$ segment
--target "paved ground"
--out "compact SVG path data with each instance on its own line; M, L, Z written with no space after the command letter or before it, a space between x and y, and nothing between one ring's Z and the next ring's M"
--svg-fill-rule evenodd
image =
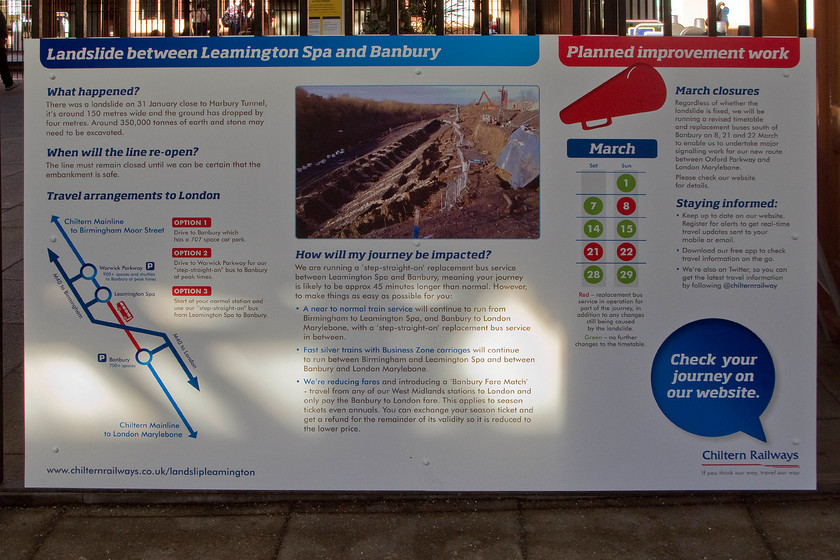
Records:
M438 495L412 494L75 492L59 493L23 489L23 123L23 87L11 92L0 92L0 172L2 180L2 271L4 480L0 488L0 559L188 559L225 558L299 560L328 559L579 559L781 559L837 560L840 553L840 347L821 340L819 344L818 435L819 439L818 492L809 493L693 493L588 495L570 494Z
M840 557L840 497L823 492L805 495L704 495L585 497L534 496L465 498L461 497L380 496L276 497L269 503L230 503L121 505L71 504L58 506L0 507L0 556L5 559L178 559L234 558L295 560L328 559L470 559L493 560L538 559L782 559L835 560Z

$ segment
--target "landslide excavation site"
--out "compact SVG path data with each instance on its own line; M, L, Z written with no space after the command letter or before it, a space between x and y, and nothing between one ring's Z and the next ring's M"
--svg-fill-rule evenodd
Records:
M297 237L302 238L411 238L417 220L420 238L539 238L539 113L537 103L510 104L505 108L488 104L441 108L438 116L407 123L346 148L340 148L315 164L302 164L297 173Z

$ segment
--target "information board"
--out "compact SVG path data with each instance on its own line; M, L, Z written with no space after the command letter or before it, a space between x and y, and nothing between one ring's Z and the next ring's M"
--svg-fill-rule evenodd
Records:
M813 40L791 38L493 37L370 36L28 40L25 157L26 486L73 488L525 491L550 490L810 489L816 486L816 339L815 52Z

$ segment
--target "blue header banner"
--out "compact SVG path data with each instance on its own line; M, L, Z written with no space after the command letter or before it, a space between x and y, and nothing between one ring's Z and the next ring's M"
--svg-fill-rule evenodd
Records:
M571 158L656 158L658 154L658 142L653 139L568 139L567 144L567 156Z
M322 67L379 66L532 66L539 58L539 44L537 36L375 36L353 37L202 37L103 39L45 39L40 41L42 65L47 68L101 68L234 67Z

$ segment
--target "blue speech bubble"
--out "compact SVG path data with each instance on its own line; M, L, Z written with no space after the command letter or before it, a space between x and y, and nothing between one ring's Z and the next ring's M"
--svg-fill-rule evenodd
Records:
M719 318L709 318L683 325L666 338L655 355L651 375L653 395L659 407L669 420L685 431L701 436L712 437L726 436L740 431L764 442L766 437L759 418L771 400L775 384L775 370L772 358L765 344L756 334L739 323Z

